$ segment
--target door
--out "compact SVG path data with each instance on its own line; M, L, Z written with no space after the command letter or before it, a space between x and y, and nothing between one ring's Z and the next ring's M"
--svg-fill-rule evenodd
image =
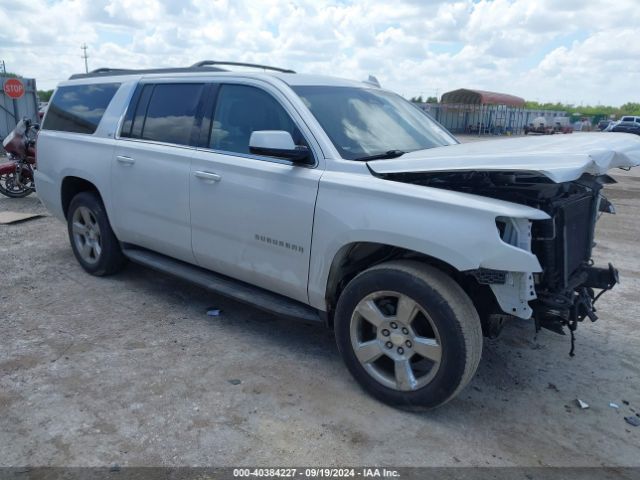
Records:
M189 206L189 186L190 164L198 131L196 120L205 88L204 83L157 83L140 86L134 96L116 144L112 166L112 195L114 207L111 220L120 240L140 246L186 261L195 262L191 247L191 232Z
M297 145L309 146L299 128L300 120L292 109L286 110L273 93L252 85L223 84L216 88L210 102L211 108L208 121L203 121L202 146L193 158L190 177L192 242L195 258L201 266L307 303L307 283L314 210L321 170L315 166L301 166L286 160L256 155L249 153L249 139L252 132L260 130L285 130L291 133Z

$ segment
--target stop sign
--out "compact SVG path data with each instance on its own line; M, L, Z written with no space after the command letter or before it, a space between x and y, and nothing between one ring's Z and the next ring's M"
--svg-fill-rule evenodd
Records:
M5 81L4 86L4 90L5 94L11 98L17 99L23 96L25 91L24 84L19 79L15 78L10 78Z

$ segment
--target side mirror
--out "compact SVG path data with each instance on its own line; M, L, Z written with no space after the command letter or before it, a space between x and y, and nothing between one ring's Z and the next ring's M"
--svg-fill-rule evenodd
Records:
M266 130L262 131L256 131L252 132L249 142L249 149L251 153L287 159L297 163L312 164L313 161L308 148L296 146L290 133L286 131Z

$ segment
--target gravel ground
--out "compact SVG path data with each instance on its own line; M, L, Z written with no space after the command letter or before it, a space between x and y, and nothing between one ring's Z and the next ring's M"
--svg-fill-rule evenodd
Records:
M603 216L598 227L596 257L601 264L611 261L620 268L622 283L598 302L600 321L579 326L576 357L569 358L569 339L544 330L536 335L530 321L513 321L498 340L485 340L483 358L476 377L457 399L437 411L420 414L403 413L376 402L358 389L341 362L330 331L281 319L132 264L114 278L93 278L82 271L72 255L63 224L48 216L14 225L0 225L0 466L49 465L59 466L136 465L313 465L478 466L640 466L640 427L632 427L622 418L640 412L640 337L639 320L640 263L637 244L640 237L640 171L615 174L620 183L606 188L619 214ZM46 212L35 196L23 199L0 198L0 211ZM205 312L209 306L223 309L220 317L208 317ZM584 411L575 406L577 397L591 405Z

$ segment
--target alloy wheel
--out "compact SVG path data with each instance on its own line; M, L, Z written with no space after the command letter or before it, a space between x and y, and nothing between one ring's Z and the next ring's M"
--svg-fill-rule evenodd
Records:
M81 258L89 264L94 264L99 261L102 251L101 234L99 225L95 216L89 208L80 205L74 212L72 222L72 230L74 242L77 250Z
M365 370L380 383L389 388L401 391L412 391L424 387L434 378L439 369L442 355L442 346L437 328L427 312L414 300L406 295L391 291L378 291L365 296L357 305L351 317L350 330L351 343L356 357Z

